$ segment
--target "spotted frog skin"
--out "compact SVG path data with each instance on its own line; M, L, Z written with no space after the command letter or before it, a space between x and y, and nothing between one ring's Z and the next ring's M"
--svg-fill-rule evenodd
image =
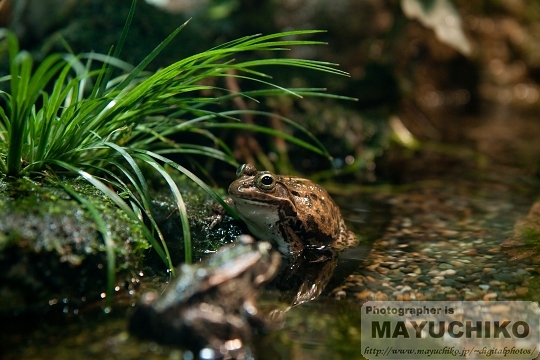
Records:
M237 178L230 186L228 190L235 208L240 217L247 225L251 233L258 238L276 243L281 253L297 257L306 250L340 250L350 246L356 242L356 236L346 228L339 209L325 189L309 180L297 177L276 175L268 171L258 171L252 164L243 164L237 170Z

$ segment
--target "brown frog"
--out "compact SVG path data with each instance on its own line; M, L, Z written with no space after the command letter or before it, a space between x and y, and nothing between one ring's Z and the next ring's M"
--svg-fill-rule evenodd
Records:
M237 170L237 178L229 187L228 191L239 216L247 225L251 233L260 239L266 240L276 243L280 252L297 258L306 250L341 250L351 246L356 243L356 235L347 229L338 207L331 198L325 189L309 180L297 177L277 175L267 171L258 171L252 164L243 164Z
M223 246L201 263L194 265L182 265L179 270L179 276L170 283L162 295L155 292L145 292L130 318L129 331L139 337L152 339L162 343L180 345L196 351L208 346L215 348L234 349L239 350L250 337L253 332L263 332L268 330L271 322L257 310L256 301L261 285L272 279L279 268L282 256L271 248L268 242L255 242L251 236L243 235L234 244Z

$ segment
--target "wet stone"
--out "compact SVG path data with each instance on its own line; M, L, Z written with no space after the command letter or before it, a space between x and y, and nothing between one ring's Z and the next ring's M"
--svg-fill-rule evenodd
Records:
M514 272L518 276L525 276L529 275L529 271L525 269L524 269L521 268ZM511 269L510 271L512 271Z
M478 279L480 279L480 275L478 274L470 274L465 276L465 281L468 282L473 282Z
M367 299L373 296L375 294L371 291L367 290L363 290L363 291L359 293L358 292L356 296L360 299L365 300L363 299Z
M349 291L356 292L360 292L366 289L365 288L364 286L352 286L348 288Z
M517 284L522 282L522 280L517 274L505 273L497 273L493 275L493 278L498 281L510 284Z
M480 297L478 295L472 292L466 292L464 298L464 300L470 301L472 300L476 300Z
M446 299L446 293L444 292L438 292L433 296L434 300L439 301L447 300Z
M516 298L518 294L514 291L502 291L501 293L504 298L507 299L511 299ZM520 295L523 296L527 293Z
M445 271L441 272L441 275L446 276L452 276L456 274L456 271L453 269L449 269L447 270L443 270Z
M467 275L467 274L466 270L462 269L460 269L456 271L455 277L463 277Z
M476 256L478 255L478 251L475 249L470 249L463 252L464 255L472 256Z
M445 279L443 280L442 280L438 283L442 286L448 286L452 287L463 286L454 280L452 279Z
M440 291L443 291L445 293L450 293L455 292L455 289L451 286L441 286Z
M497 293L491 292L492 293L488 293L483 296L483 300L485 301L489 301L497 299L498 295Z
M450 264L446 263L442 263L438 265L439 268L443 270L451 269L454 267Z
M515 289L515 293L520 296L524 296L528 294L529 289L526 287L518 287Z

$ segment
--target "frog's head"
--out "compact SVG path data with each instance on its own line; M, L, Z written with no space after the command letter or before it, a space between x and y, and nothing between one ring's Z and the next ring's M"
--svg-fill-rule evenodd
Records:
M279 206L280 208L287 207L294 210L294 204L291 200L290 191L282 176L277 175L269 171L258 171L252 164L244 164L239 166L236 172L236 180L232 182L229 188L229 193L235 203L239 202L248 202L252 204L260 204L262 207L266 205L272 207Z
M290 216L296 215L296 209L294 201L292 200L290 190L284 178L269 171L258 171L252 164L244 164L239 166L236 173L237 179L230 184L228 191L239 211L242 212L241 205L258 206L265 208L275 210L280 210Z

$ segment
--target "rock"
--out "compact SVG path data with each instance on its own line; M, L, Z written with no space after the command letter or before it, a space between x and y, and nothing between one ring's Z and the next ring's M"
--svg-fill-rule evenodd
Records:
M449 270L446 270L442 272L441 271L441 275L446 276L452 276L456 274L456 270L452 269L447 269Z
M443 270L452 269L452 265L447 263L442 263L438 265L439 268Z
M70 304L70 308L75 309L81 304L81 297L86 301L101 300L100 294L106 292L107 274L107 262L106 249L100 234L96 230L95 221L83 206L60 187L47 183L35 183L27 179L7 182L0 179L0 265L3 270L0 275L0 313L15 308L22 312L33 308L37 311L43 307L50 309L49 299L66 299ZM100 191L82 179L70 179L65 182L94 205L106 224L114 244L113 251L116 257L116 282L119 289L134 287L139 280L134 274L138 273L144 256L147 265L154 269L165 271L167 266L155 251L147 251L150 246L139 223L132 220L107 197ZM242 232L242 227L228 217L211 229L209 217L214 204L210 196L187 178L175 177L186 204L191 228L194 258L202 257L207 250L213 251ZM155 218L163 232L174 266L183 260L184 252L180 220L171 196L157 194L153 200Z
M501 245L501 250L510 256L514 260L529 259L534 262L538 263L540 259L540 202L536 202L531 208L527 216L517 221L514 226L514 232L513 236L504 241Z
M494 292L490 292L492 293L488 293L483 296L483 300L485 301L489 301L494 300L498 297L498 294Z
M48 183L36 183L26 178L8 182L0 180L0 259L0 313L10 312L14 308L19 312L53 310L63 311L63 301L70 303L70 308L75 309L82 304L82 296L88 301L101 300L100 294L105 292L107 281L107 255L103 240L96 229L94 220L85 207L75 200L59 186ZM149 244L143 236L141 226L132 220L101 192L82 179L76 180L71 179L64 182L95 206L106 224L112 238L116 260L116 284L130 284L138 279L133 275L139 267L143 255ZM66 299L58 302L49 303L50 299Z
M524 296L528 294L529 289L526 287L516 287L515 292L518 296Z
M374 292L367 290L365 290L361 292L357 294L356 293L356 297L362 300L373 299Z
M517 284L522 282L522 279L514 274L510 273L495 273L493 276L494 279L501 282L511 284Z
M458 285L462 285L458 283L455 280L451 279L444 279L439 282L439 285L444 286L456 287Z

